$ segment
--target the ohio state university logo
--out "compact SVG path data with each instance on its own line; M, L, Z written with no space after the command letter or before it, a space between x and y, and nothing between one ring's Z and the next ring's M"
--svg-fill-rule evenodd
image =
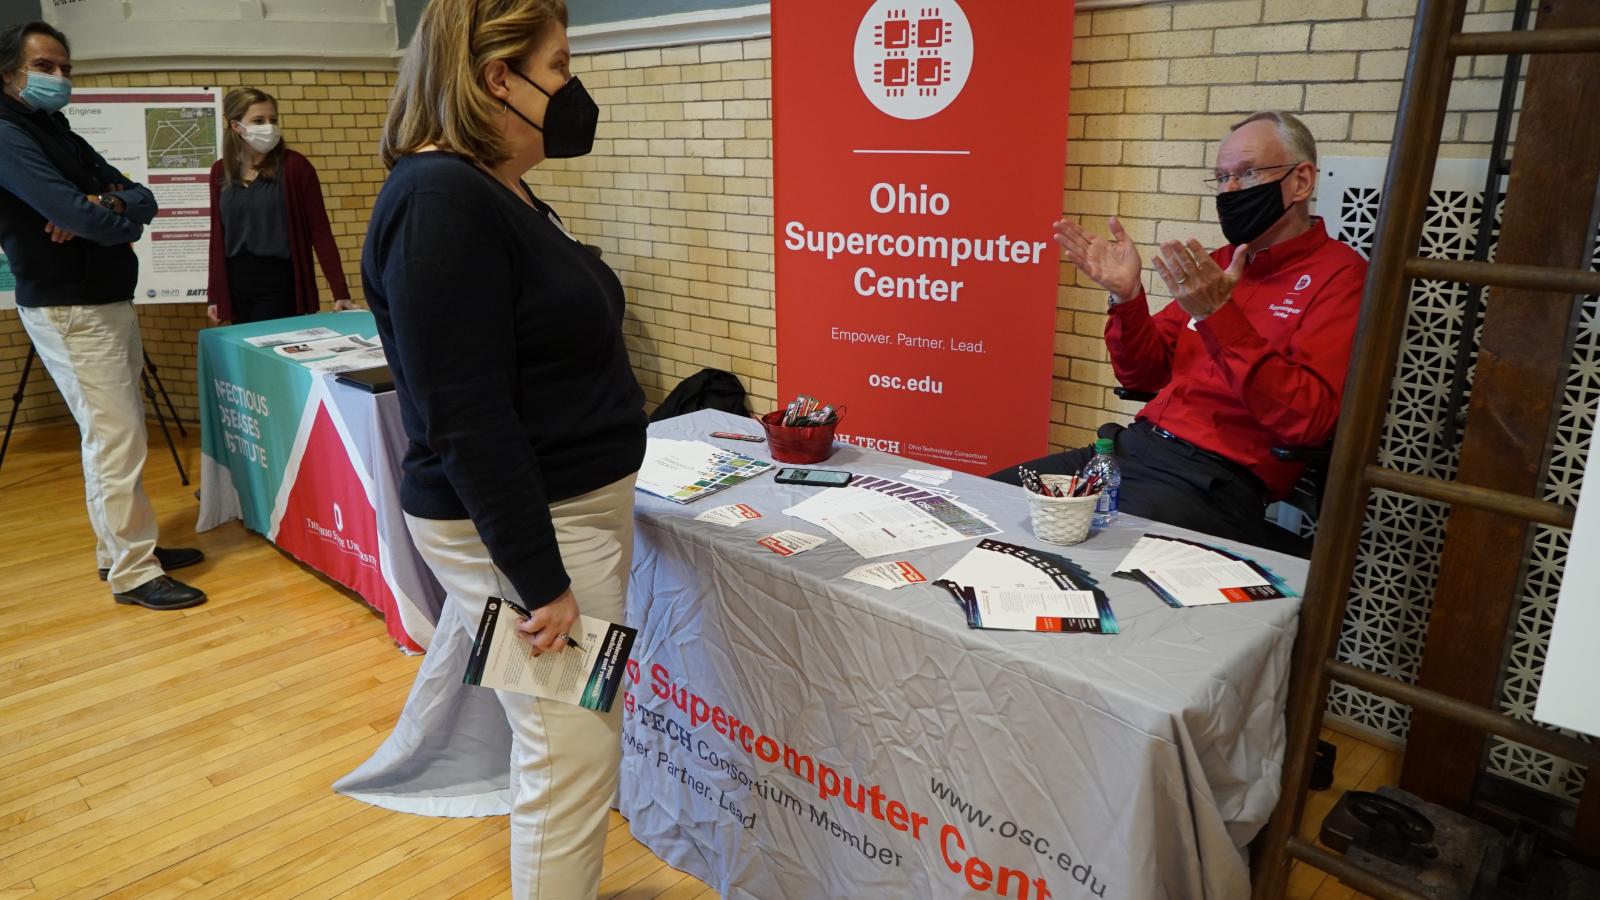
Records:
M863 19L857 31L854 54L856 75L863 92L880 111L899 119L914 120L930 117L945 109L962 91L970 74L974 53L972 29L957 0L877 0Z

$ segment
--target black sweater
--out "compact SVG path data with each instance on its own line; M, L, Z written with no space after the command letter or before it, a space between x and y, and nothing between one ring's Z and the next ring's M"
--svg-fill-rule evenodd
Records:
M362 263L362 280L396 384L408 444L400 497L405 511L423 519L471 518L494 561L531 609L556 599L570 585L557 544L548 505L604 487L638 470L646 447L643 396L630 367L621 331L624 307L623 288L612 270L560 228L544 205L536 211L481 169L453 153L431 152L402 157L382 188L370 220Z

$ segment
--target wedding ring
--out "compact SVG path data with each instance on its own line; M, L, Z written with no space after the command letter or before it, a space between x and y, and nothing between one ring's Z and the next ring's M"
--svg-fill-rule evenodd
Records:
M1186 278L1185 276L1184 278L1180 278L1176 280L1175 284L1182 284L1185 282Z

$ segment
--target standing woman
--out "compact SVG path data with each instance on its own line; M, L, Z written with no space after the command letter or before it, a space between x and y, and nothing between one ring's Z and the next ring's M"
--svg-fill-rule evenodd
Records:
M563 0L434 0L425 9L400 71L380 148L390 174L376 202L365 243L361 276L393 374L409 446L403 462L402 505L416 546L448 597L402 719L384 748L337 789L400 810L473 816L510 809L512 882L516 898L594 898L600 877L609 805L619 780L621 704L606 713L502 691L490 715L473 715L470 704L491 694L460 684L472 638L490 596L516 600L533 613L518 629L537 653L562 653L570 634L583 639L579 613L612 622L623 619L633 539L633 484L645 450L646 416L623 340L624 292L616 274L571 236L520 177L546 158L583 156L592 144L599 110L571 71ZM495 768L467 787L450 780L488 755ZM384 780L386 771L410 786L431 785L434 796L418 801Z
M311 254L315 251L335 298L335 310L354 309L314 167L304 156L283 145L275 97L252 87L230 89L224 100L225 131L222 156L210 172L211 220L208 317L214 322L252 322L318 312L320 304Z

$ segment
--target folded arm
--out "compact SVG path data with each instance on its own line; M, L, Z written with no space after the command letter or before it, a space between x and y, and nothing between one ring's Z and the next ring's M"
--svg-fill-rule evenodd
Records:
M117 194L134 196L134 202L129 202L125 214L118 214L93 201L55 167L34 139L16 127L0 122L0 186L25 202L56 228L105 246L131 243L142 235L144 225L154 216L155 202L148 189L138 186ZM121 177L96 154L99 165L117 177ZM143 221L133 216L136 205L139 215L149 215Z

